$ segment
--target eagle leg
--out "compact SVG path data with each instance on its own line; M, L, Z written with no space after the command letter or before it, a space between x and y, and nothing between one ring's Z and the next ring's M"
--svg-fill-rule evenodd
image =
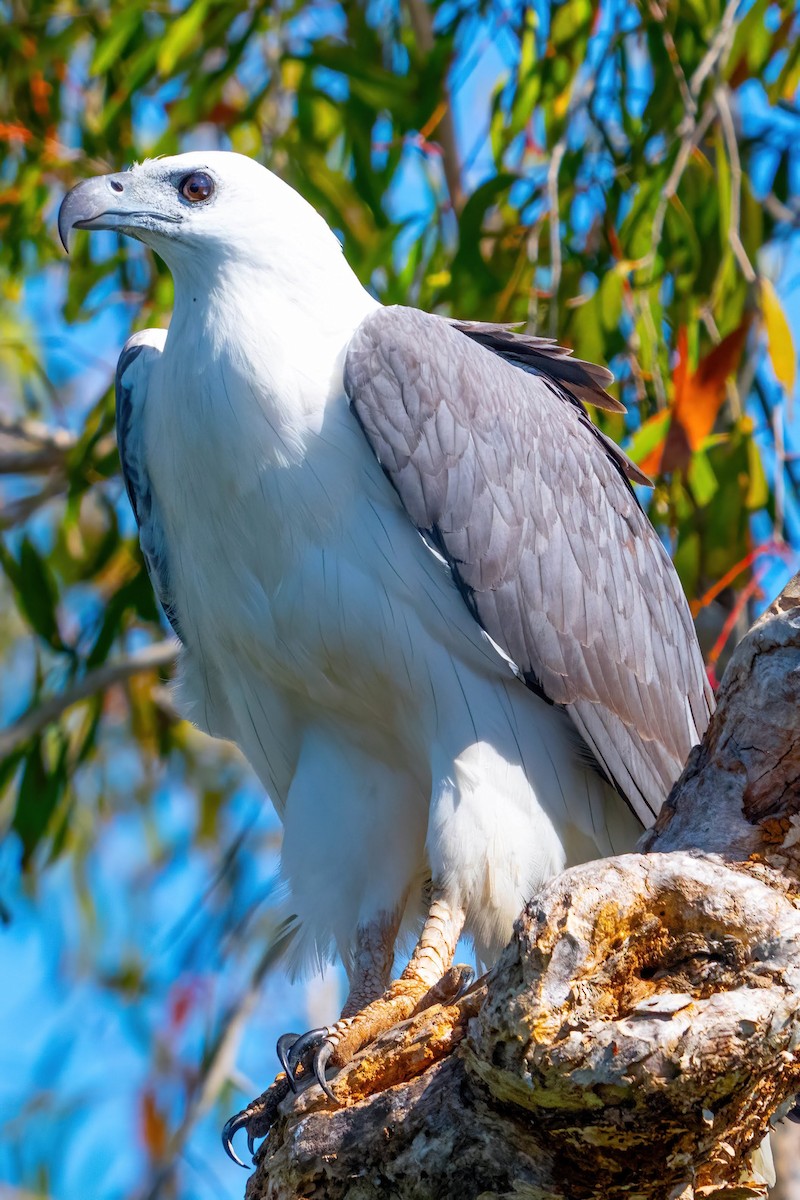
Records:
M291 1080L294 1070L302 1062L306 1072L313 1075L328 1097L336 1102L336 1097L326 1078L326 1066L341 1068L382 1033L434 1004L453 1004L470 985L474 977L472 967L451 965L456 945L464 924L464 914L461 907L447 900L442 891L434 890L430 909L421 935L410 961L400 977L389 985L382 993L362 1007L353 1004L355 988L351 986L351 996L340 1020L327 1029L309 1031L290 1048L286 1061L287 1074Z
M351 988L342 1017L335 1024L300 1035L286 1034L278 1040L277 1053L286 1073L279 1075L269 1089L226 1123L222 1136L223 1144L231 1159L244 1166L233 1150L232 1137L244 1128L251 1155L255 1139L266 1136L278 1113L279 1106L291 1090L298 1091L298 1084L316 1079L326 1096L338 1103L335 1093L326 1077L326 1067L341 1068L382 1033L430 1007L455 1003L468 989L475 975L471 967L451 964L464 921L463 909L447 900L442 892L434 890L428 916L413 954L401 977L387 985L400 914L385 915L358 930L350 966Z
M316 1056L329 1037L336 1037L338 1027L382 996L390 981L395 943L406 898L396 910L381 912L371 920L357 927L352 950L342 955L347 963L350 988L340 1019L336 1026L313 1029L301 1036L285 1034L278 1041L277 1054L294 1091L298 1091L295 1072L301 1063L309 1079L313 1073L325 1080L324 1071L316 1061ZM326 1082L321 1084L326 1094L332 1096ZM325 1062L331 1056L327 1052Z

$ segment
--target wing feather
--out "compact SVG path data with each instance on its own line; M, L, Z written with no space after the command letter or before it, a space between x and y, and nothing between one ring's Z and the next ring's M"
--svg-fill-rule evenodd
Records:
M515 337L507 328L455 322L400 307L377 310L364 321L351 340L345 363L345 384L354 413L415 526L443 552L472 613L532 687L568 710L597 760L645 823L650 823L707 723L713 703L687 602L669 557L634 496L628 479L640 477L621 451L592 425L580 398L594 402L611 378L605 370L568 358L561 349L537 339Z
M124 483L138 525L140 542L146 566L156 595L170 624L180 639L181 634L172 596L166 543L148 473L143 439L144 417L150 373L161 355L166 337L166 330L150 329L133 334L124 346L117 365L115 385L117 439Z

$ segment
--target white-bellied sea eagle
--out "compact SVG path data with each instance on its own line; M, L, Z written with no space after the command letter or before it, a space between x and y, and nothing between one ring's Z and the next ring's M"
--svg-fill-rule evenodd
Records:
M583 403L619 408L605 390L611 375L538 338L380 303L359 284L330 228L303 198L263 166L232 152L199 152L156 160L77 184L62 203L58 222L65 245L72 228L117 230L145 242L163 258L174 276L175 299L170 328L139 331L124 345L117 373L118 438L122 467L153 586L181 642L179 691L187 715L206 732L237 743L263 782L284 825L281 870L289 891L294 965L342 956L351 988L341 1019L329 1028L281 1038L278 1052L289 1074L312 1072L321 1081L377 1033L468 978L452 961L461 932L472 938L479 963L495 961L523 905L541 883L570 864L632 848L642 825L650 823L708 722L712 699L686 599L668 555L633 495L637 469L590 421ZM408 966L390 983L395 941L405 928L419 935ZM254 1129L249 1108L226 1126L226 1143L237 1128Z

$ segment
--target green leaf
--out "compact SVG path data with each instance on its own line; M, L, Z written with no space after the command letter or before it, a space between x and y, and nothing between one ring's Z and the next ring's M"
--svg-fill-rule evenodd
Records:
M118 60L135 30L142 24L142 10L135 4L130 4L126 10L114 16L110 23L108 35L97 41L89 69L90 76L102 76Z
M207 16L211 0L193 0L179 16L172 19L159 46L156 63L159 74L164 77L169 76L174 70L178 62L189 48L199 37L202 25Z
M751 434L746 440L748 468L747 473L748 485L745 500L745 505L748 511L754 512L767 508L770 500L770 490L759 448Z
M497 278L481 254L480 246L487 214L493 209L502 195L507 192L516 180L516 175L504 172L493 177L474 191L462 211L459 224L459 245L454 267L466 271L474 281L491 290L496 286Z
M663 446L666 439L671 421L671 413L668 409L664 409L642 424L634 434L625 449L630 458L637 463L645 461L658 447Z
M718 482L712 466L706 453L702 449L692 453L687 474L688 483L695 500L700 507L705 507L711 502L718 489Z
M64 648L58 627L56 613L58 601L58 591L52 575L45 561L39 554L29 539L25 537L22 543L20 561L20 574L21 584L20 599L24 610L34 630L55 648L60 650Z
M26 535L22 541L19 561L15 560L6 546L0 540L0 563L15 590L20 607L32 629L55 649L61 651L66 649L60 635L56 614L58 602L58 589L49 567Z
M26 756L12 827L21 839L23 851L22 861L25 868L29 867L34 854L45 835L67 783L67 741L59 733L54 763L50 764L45 758L43 738L38 738Z

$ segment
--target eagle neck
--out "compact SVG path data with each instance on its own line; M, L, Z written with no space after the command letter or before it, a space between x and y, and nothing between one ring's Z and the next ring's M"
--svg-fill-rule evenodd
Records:
M354 330L378 304L361 285L340 254L322 266L315 258L294 264L290 272L279 262L228 260L200 276L194 269L175 271L175 303L170 333L186 345L194 344L201 359L205 353L247 363L262 377L271 377L278 385L281 376L307 380L310 400L313 392L323 403L333 383L340 388L343 353Z

